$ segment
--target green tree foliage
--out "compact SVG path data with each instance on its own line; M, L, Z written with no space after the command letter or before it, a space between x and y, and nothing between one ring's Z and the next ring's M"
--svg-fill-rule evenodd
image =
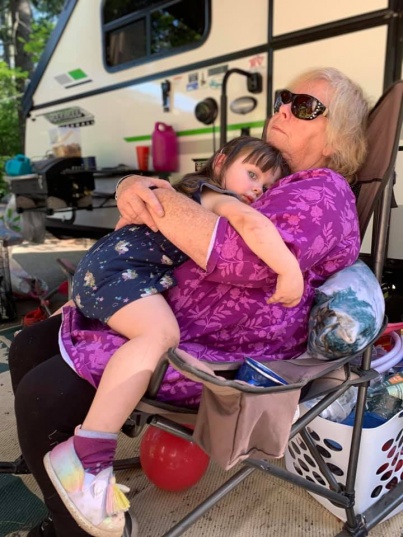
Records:
M4 163L12 156L21 152L21 144L19 132L19 125L18 108L21 96L18 93L16 87L16 80L24 80L26 77L26 73L22 73L17 69L11 69L4 61L0 61L0 197L6 193L7 189L7 185L3 178Z
M65 0L0 0L0 197L6 189L3 179L4 162L15 154L24 152L23 142L24 122L21 111L21 103L25 84L30 79L56 23L58 14L62 11Z
M65 3L65 0L32 0L32 5L39 14L45 17L50 18L57 18L61 12Z
M24 50L31 55L31 57L35 65L37 64L55 26L58 17L62 10L66 0L32 0L33 11L34 17L32 22L30 38L24 44Z
M54 28L54 23L47 18L41 17L40 19L32 23L32 29L30 37L28 41L24 43L24 49L31 57L35 65L37 64L49 38Z
M23 80L27 75L16 69L11 69L4 61L0 61L0 146L2 155L10 155L20 150L19 144L18 129L14 128L18 119L17 104L21 96L17 93L15 81L18 79Z

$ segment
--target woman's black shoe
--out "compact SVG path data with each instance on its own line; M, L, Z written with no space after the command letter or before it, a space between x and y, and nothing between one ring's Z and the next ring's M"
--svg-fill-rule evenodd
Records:
M27 535L27 537L56 537L55 529L51 518L52 517L48 516L41 521L38 525L31 529Z

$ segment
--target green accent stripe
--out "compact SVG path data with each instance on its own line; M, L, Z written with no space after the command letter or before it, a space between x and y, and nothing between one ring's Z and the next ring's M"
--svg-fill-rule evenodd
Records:
M252 128L263 127L265 122L263 119L262 121L258 121L249 123L242 123L230 125L228 125L227 130L229 131L236 130L249 127Z
M207 128L202 128L186 130L180 131L176 133L178 137L182 137L198 135L205 134L210 134L214 132L214 127L205 127ZM215 132L219 132L219 128L218 130Z
M179 137L196 136L194 135L212 134L214 131L219 132L219 128L211 127L207 127L205 128L194 129L179 131L175 134ZM265 121L257 121L250 123L241 123L229 125L227 127L227 131L231 131L240 130L243 128L263 128ZM147 141L151 140L151 135L142 135L140 136L126 137L123 139L127 142L134 142Z
M84 78L87 78L88 75L81 69L80 68L68 72L69 75L75 80L80 80Z
M123 139L127 142L131 142L146 141L151 140L151 135L142 135L140 136L130 137L126 137Z

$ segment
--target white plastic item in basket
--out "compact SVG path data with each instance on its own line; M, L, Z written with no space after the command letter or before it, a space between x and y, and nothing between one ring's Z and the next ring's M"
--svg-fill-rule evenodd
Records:
M391 368L396 365L402 360L403 356L403 337L396 332L392 331L390 335L393 340L393 348L388 352L384 355L378 358L372 359L371 363L371 367L380 373L387 372Z
M356 514L362 513L403 479L403 412L401 412L379 427L368 429L363 428L360 453L358 463L355 489L356 493L354 510ZM350 447L353 427L318 417L311 422L308 428L326 463L339 483L345 484L347 472ZM289 442L285 455L286 468L292 473L307 478L317 484L325 485L326 481L299 434ZM337 507L323 497L310 493L318 501L338 518L345 521L345 510ZM403 503L384 519L389 518L403 510ZM301 413L307 410L301 408Z

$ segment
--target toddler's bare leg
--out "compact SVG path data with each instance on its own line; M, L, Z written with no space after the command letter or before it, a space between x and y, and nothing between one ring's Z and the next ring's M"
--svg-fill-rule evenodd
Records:
M81 428L87 430L109 432L114 433L118 432L147 389L151 376L163 354L171 347L177 346L179 341L179 328L174 315L164 298L159 294L143 298L129 304L114 314L110 319L108 324L113 329L130 339L111 358L104 372L93 403Z

